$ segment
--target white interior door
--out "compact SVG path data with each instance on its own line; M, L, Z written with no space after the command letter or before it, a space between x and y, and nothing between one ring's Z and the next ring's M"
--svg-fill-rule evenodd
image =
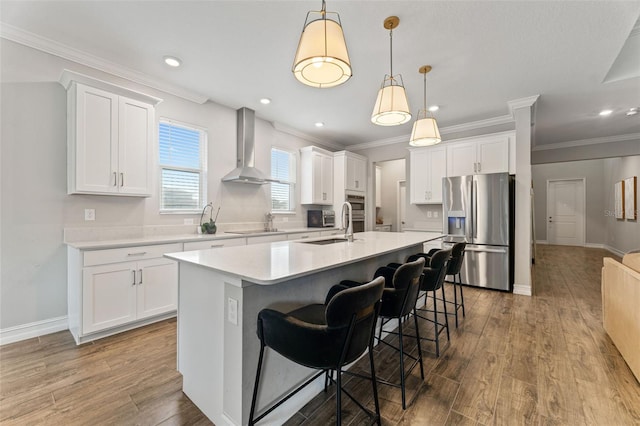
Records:
M551 244L577 246L583 246L585 243L585 184L583 179L573 179L569 180L549 180L547 183L547 241Z
M406 220L406 181L399 181L398 184L398 198L397 196L398 204L397 208L398 214L398 223L397 232L402 232L405 226Z

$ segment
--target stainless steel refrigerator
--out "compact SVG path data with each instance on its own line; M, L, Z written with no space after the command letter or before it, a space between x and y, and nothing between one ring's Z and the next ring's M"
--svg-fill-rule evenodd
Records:
M442 247L447 247L458 241L467 241L464 260L461 272L461 279L464 284L507 291L512 291L513 283L514 207L514 177L505 172L494 174L474 175L443 178L443 230L446 236Z

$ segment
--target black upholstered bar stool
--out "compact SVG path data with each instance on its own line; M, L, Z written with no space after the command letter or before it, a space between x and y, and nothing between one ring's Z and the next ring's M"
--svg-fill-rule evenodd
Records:
M454 301L449 301L445 300L442 302L452 304L454 308L454 312L448 312L449 315L454 315L456 328L458 328L459 323L458 316L458 311L462 308L462 316L465 317L465 313L463 289L460 273L464 258L464 254L466 246L466 242L457 242L451 248L451 258L448 263L446 276L450 276L453 281L448 281L445 276L445 282L453 285L454 295ZM431 249L428 254L429 258L439 250L437 249ZM460 295L458 300L458 290Z
M372 348L376 323L380 307L380 301L384 288L384 278L379 277L370 282L351 289L341 285L333 286L327 295L325 304L311 304L295 310L287 314L270 309L262 309L258 315L257 333L261 344L248 425L253 425L321 375L336 369L336 425L341 425L341 397L343 392L371 417L374 423L381 424ZM295 363L311 368L320 370L304 383L257 416L255 412L264 352L267 346ZM375 409L373 413L356 400L342 387L341 374L344 366L358 359L369 348L370 377L364 377L371 380Z
M450 339L448 321L446 297L444 290L444 282L447 270L449 260L451 256L451 250L438 250L430 257L423 253L409 256L408 260L414 260L420 258L425 259L425 265L420 290L425 292L425 304L423 308L417 308L417 316L434 324L434 338L422 337L423 340L434 341L436 348L436 357L440 355L440 341L439 337L441 332L446 330L448 342ZM436 294L437 290L441 290L443 303L443 311L438 311L437 304L438 299ZM427 301L430 296L433 300L433 309L427 308ZM432 313L434 318L430 318L424 314ZM439 320L439 314L444 315Z
M380 383L401 388L402 408L406 409L406 391L405 382L406 378L418 363L422 379L424 379L424 371L422 361L422 354L416 312L416 304L420 288L421 278L425 260L420 258L401 265L396 268L387 266L381 267L375 272L374 277L385 277L385 284L380 311L380 333L378 337L379 342L389 346L399 352L400 372L400 384L378 379ZM416 342L419 356L415 357L404 350L403 319L413 312L416 332ZM388 332L398 336L398 343L397 347L381 339L382 326L394 319L398 319L398 332ZM357 286L362 284L352 281L342 281L341 284L347 286ZM409 368L405 370L405 356L413 361Z

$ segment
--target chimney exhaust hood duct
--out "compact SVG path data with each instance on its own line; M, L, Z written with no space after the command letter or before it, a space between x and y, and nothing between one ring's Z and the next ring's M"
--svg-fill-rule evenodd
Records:
M248 108L244 107L237 110L237 167L221 179L224 182L234 182L252 184L266 184L276 181L265 176L261 171L254 167L255 163L255 112Z

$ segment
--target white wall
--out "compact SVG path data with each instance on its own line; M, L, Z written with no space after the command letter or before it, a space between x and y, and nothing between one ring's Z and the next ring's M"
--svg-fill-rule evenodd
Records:
M0 329L66 316L66 248L63 242L63 228L130 226L182 225L185 218L193 218L197 224L200 215L162 215L158 214L157 179L151 198L129 198L112 196L66 195L66 91L57 81L65 68L164 99L156 109L156 118L165 117L207 128L209 139L208 162L208 200L222 207L218 221L222 226L238 222L262 222L265 214L270 210L269 185L257 186L219 182L221 177L233 169L236 162L236 110L212 103L198 104L112 76L0 38L0 77L2 94L0 98L1 156L0 246L2 269L0 287ZM275 130L271 124L258 119L256 123L256 166L268 174L270 169L270 149L272 145L293 150L312 144L300 138ZM306 208L299 206L296 215L288 217L290 223L306 224ZM96 222L84 222L84 208L95 208ZM260 106L245 105L258 111Z
M606 243L605 228L605 212L607 208L605 201L606 185L605 187L604 170L605 160L598 159L596 160L589 160L559 163L541 164L532 166L532 174L534 189L535 227L535 241L547 241L547 235L547 181L555 179L578 179L585 178L586 206L585 218L586 222L586 244L602 245Z
M604 201L606 212L614 212L614 183L635 175L638 179L638 185L636 189L636 200L640 205L640 155L627 157L604 159ZM605 214L606 234L606 245L621 254L632 250L636 250L640 249L640 215L638 220L618 220L611 214Z

